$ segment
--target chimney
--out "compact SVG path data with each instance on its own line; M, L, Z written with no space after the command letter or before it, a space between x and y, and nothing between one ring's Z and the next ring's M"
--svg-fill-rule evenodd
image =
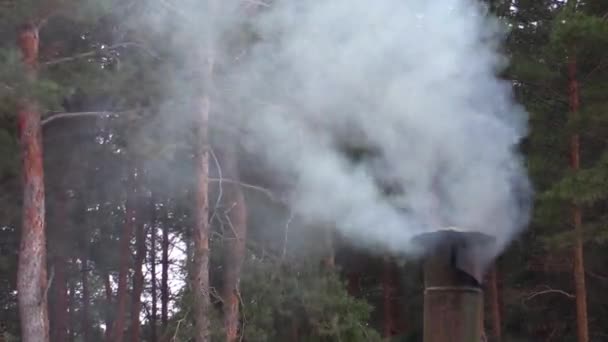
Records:
M484 265L479 257L479 252L491 245L494 241L493 237L474 231L470 231L451 227L418 235L413 240L424 246L428 252L424 262L424 325L423 330L425 342L482 342L483 326L483 295L481 285Z

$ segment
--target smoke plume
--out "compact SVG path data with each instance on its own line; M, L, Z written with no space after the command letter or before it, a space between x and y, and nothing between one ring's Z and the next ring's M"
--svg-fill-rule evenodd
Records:
M223 14L243 17L228 19L214 19L214 32L223 37L241 20L259 38L238 57L238 63L225 63L216 80L218 94L227 89L222 103L238 110L228 113L218 109L215 115L241 128L243 148L267 168L275 178L288 185L289 204L300 219L310 224L334 227L352 242L361 246L408 255L417 255L422 250L410 239L417 234L433 229L452 226L484 232L498 238L496 254L527 224L531 189L516 145L526 133L527 113L513 100L510 82L499 79L497 75L508 62L499 49L505 34L503 24L490 16L478 2L466 0L378 0L284 1L274 3L253 15L231 10ZM222 38L212 38L217 51L227 51ZM356 159L353 151L362 152Z

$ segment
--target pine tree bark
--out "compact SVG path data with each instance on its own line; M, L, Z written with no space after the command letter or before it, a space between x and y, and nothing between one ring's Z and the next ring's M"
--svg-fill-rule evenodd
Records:
M67 341L68 331L68 292L66 274L66 261L63 255L57 255L54 259L53 267L54 271L54 291L53 320L51 327L52 332L51 336L52 336L51 340L59 342L63 341Z
M359 296L361 292L361 288L360 283L361 276L359 272L351 271L347 276L347 289L350 296L357 297Z
M329 229L323 229L324 238L323 238L325 245L325 254L322 259L322 265L325 270L335 270L335 257L334 238L334 234L333 230Z
M105 333L105 340L110 342L111 338L112 329L111 328L113 324L112 321L112 316L110 308L112 307L112 292L110 276L109 272L106 271L103 276L105 294L106 298L107 309L105 317L105 324L106 328Z
M237 182L223 185L224 207L227 212L227 220L229 227L225 231L225 264L222 294L224 319L225 339L228 342L236 342L239 338L239 310L240 296L239 285L242 266L245 254L247 227L247 210L244 195L241 186L237 183L240 178L238 168L237 155L237 151L234 146L230 146L222 153L220 158L223 174L226 178L236 180Z
M47 300L46 240L45 231L45 198L42 142L40 113L35 103L30 99L23 99L19 102L17 117L22 164L23 191L21 239L19 253L17 281L19 312L21 327L21 337L23 342L49 342L49 326ZM18 43L27 74L27 78L33 81L36 76L39 43L38 28L32 24L27 24L20 28L18 35Z
M146 247L144 223L140 216L140 218L137 223L136 234L136 255L134 269L135 272L133 282L133 286L131 314L131 342L139 342L141 338L140 318L141 306L141 296L143 291L144 279L143 270L142 270L146 252Z
M68 282L66 274L67 270L67 246L62 242L66 241L66 226L68 221L66 203L67 199L64 192L60 191L57 198L57 204L55 208L56 216L56 221L52 230L52 235L50 238L56 247L55 255L53 258L53 265L54 275L52 287L53 298L51 299L52 305L51 307L53 314L50 320L50 327L51 341L63 342L68 340L68 319L69 313ZM70 297L73 294L69 293Z
M210 317L211 310L209 268L209 259L210 255L209 240L210 227L209 220L209 200L208 196L209 178L209 152L210 148L209 133L209 122L211 107L211 98L213 90L214 58L213 40L211 36L212 28L207 26L204 30L204 36L199 40L203 43L196 46L194 59L201 69L199 79L201 86L198 104L198 116L195 124L197 128L197 139L195 149L196 186L195 193L195 219L193 233L193 251L191 279L194 303L193 313L194 327L194 342L208 342L210 338ZM221 15L217 12L218 6L217 0L206 0L204 10L212 16Z
M390 338L396 333L396 323L395 314L396 310L395 305L395 292L394 269L392 261L389 257L385 257L383 261L383 275L382 279L383 295L383 338Z
M168 307L169 295L168 278L169 260L168 256L169 244L169 227L167 222L163 222L162 231L162 257L161 264L162 268L161 281L161 320L163 334L165 332L168 326Z
M68 336L68 342L74 342L76 338L76 326L75 322L76 318L76 305L75 301L76 297L76 285L75 281L69 281L69 320L67 332ZM59 340L62 341L64 340Z
M193 285L195 333L195 342L209 342L210 330L209 314L211 307L210 301L209 264L209 233L210 229L209 220L208 180L209 176L209 155L208 124L210 108L210 98L208 93L201 97L198 130L198 140L196 156L197 181L196 196L196 212L195 225L193 233L194 247L192 280ZM205 71L205 77L209 82L213 63L209 55L207 62L209 70Z
M156 262L156 235L157 231L156 226L156 204L154 194L151 197L151 213L150 236L150 251L149 255L150 257L151 279L151 306L150 329L151 330L150 337L150 342L157 342L157 295Z
M90 310L90 298L88 276L88 252L83 253L81 274L82 290L82 304L81 323L81 327L84 341L90 341L90 324L89 320ZM85 245L85 251L89 248Z
M498 283L497 279L498 275L497 265L495 265L490 271L488 275L487 286L487 294L489 307L491 315L491 337L490 341L495 342L500 342L502 333L500 307Z
M584 256L582 218L582 212L581 207L575 204L572 210L575 238L573 252L573 271L575 287L577 320L577 330L578 342L589 342L588 328L587 307L587 298L585 281ZM573 119L577 119L579 115L580 103L579 84L577 78L577 61L573 56L568 63L570 115ZM580 166L580 138L578 134L573 134L570 139L571 167L574 171L579 170Z
M120 253L118 282L116 312L111 331L111 342L122 342L123 340L127 316L127 279L131 255L130 244L136 222L135 201L135 168L129 168L129 186L126 204L125 221L120 241Z

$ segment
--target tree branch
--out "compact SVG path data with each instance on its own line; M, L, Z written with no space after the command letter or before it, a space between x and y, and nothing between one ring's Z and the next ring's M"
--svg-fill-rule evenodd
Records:
M234 180L226 178L209 178L208 181L211 182L216 182L234 184L238 185L242 187L258 191L264 194L271 200L278 203L285 204L285 201L280 199L270 190L263 187Z
M289 233L290 225L294 217L294 213L290 210L289 218L286 222L284 232L284 237L282 253L281 260L285 260L287 253L287 248Z
M575 298L575 295L569 293L562 290L557 289L553 289L548 286L544 286L547 290L543 290L529 294L525 299L524 297L524 301L527 301L532 299L538 296L546 294L554 293L563 295L569 298Z
M263 7L270 8L270 4L266 2L259 0L244 0L242 1L252 5L259 6Z
M53 114L41 120L41 125L43 126L48 124L53 121L64 118L82 117L87 116L95 116L93 117L105 116L113 114L112 112L103 111L101 112L68 112Z
M104 46L101 48L96 50L85 52L71 56L64 57L48 61L41 63L45 66L50 66L72 61L96 55L101 52L108 51L123 47L129 47L133 46L139 48L145 52L149 55L156 59L160 59L158 56L147 48L140 44L135 42L122 42L124 43L113 44L115 45Z
M56 113L52 114L41 120L41 125L43 126L48 124L53 121L60 119L68 118L83 117L101 117L105 116L126 114L136 112L133 108L132 110L128 110L119 112L103 111L79 112L68 112Z
M223 175L222 168L217 157L212 148L210 148L209 151L210 154L214 160L218 172L219 180L219 193L213 211L213 213L210 218L209 221L210 223L214 219L216 212L220 206L223 195Z
M54 266L51 266L49 279L48 279L46 288L45 289L43 295L44 296L40 299L42 304L47 303L48 293L52 285L54 279L55 271Z
M177 325L172 338L171 337L171 341L177 341L177 336L179 332L181 324L187 319L189 314L189 309L183 316L179 321L178 319Z
M586 274L594 278L604 281L608 281L608 277L595 273L591 271L585 271Z

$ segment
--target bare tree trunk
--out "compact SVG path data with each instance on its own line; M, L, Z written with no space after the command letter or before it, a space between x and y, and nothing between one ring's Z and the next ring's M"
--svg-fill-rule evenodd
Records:
M89 321L90 303L90 297L88 279L88 252L85 252L83 256L82 263L81 277L82 285L82 304L81 323L81 327L84 341L90 341L90 325ZM89 248L85 245L85 251Z
M123 342L125 325L127 316L126 314L127 306L127 278L129 269L129 265L131 257L130 242L136 222L135 203L135 181L134 168L129 168L129 186L126 204L126 213L125 222L120 242L120 254L117 296L116 312L111 331L111 342Z
M589 342L588 328L587 307L587 298L585 281L583 235L582 220L582 212L580 206L573 204L573 221L575 233L575 243L573 253L573 268L576 298L577 328L578 342ZM579 84L577 78L577 61L573 56L568 65L569 79L570 111L573 119L578 118L580 106ZM580 142L578 134L573 134L570 139L571 159L571 168L576 171L580 168Z
M236 342L239 338L239 307L240 299L239 284L242 265L245 256L245 252L247 228L247 210L243 191L238 183L231 183L223 186L225 208L228 212L227 217L228 226L225 235L225 250L224 287L222 291L224 318L225 340L228 342ZM223 174L226 178L238 180L240 179L238 168L237 151L234 146L231 146L222 154L221 163Z
M351 271L347 276L347 289L350 296L357 297L360 295L361 289L360 282L361 276L359 272Z
M383 279L382 283L383 289L383 314L384 318L383 327L383 338L390 338L396 333L395 304L395 291L394 270L392 261L389 257L385 257L383 263Z
M210 255L209 242L210 227L209 220L209 200L208 196L209 178L209 151L210 147L209 134L209 122L211 107L211 97L213 89L214 57L213 42L211 35L212 27L208 26L203 30L202 44L196 46L196 63L202 67L200 81L202 86L201 90L196 126L198 130L195 156L196 179L195 202L195 220L193 232L193 253L191 278L194 303L193 313L194 325L194 342L208 342L210 338L210 315L212 307L210 299L209 260ZM205 11L212 16L218 15L216 0L207 0Z
M80 316L81 322L81 330L84 341L89 341L91 336L90 333L90 302L91 302L89 286L89 262L88 264L90 249L89 251L90 245L89 236L84 233L81 243L82 248L81 263L81 272L82 294L81 300L82 302L82 312Z
M54 276L52 286L53 292L51 311L54 314L50 318L50 329L51 341L67 342L68 334L68 314L69 306L67 276L66 278L67 268L67 258L66 254L67 246L64 242L66 239L66 227L67 223L66 198L64 191L59 191L57 199L57 204L55 208L56 216L55 224L52 230L50 238L56 247L55 255L53 258L53 264Z
M323 229L323 233L324 235L323 239L325 244L325 254L322 260L322 266L327 270L335 270L335 257L334 238L334 234L333 230L329 229Z
M168 256L169 242L169 227L167 223L163 221L162 232L162 258L161 262L162 266L161 283L161 321L163 332L167 332L166 331L168 324L168 307L169 295L168 278L169 260Z
M291 330L291 341L289 342L297 342L299 341L300 333L300 327L298 321L299 320L295 317L292 317L291 319L292 323Z
M501 320L499 295L499 291L497 283L497 277L498 269L496 264L490 271L488 275L487 286L487 294L489 307L491 314L491 337L490 341L495 342L501 342Z
M45 201L43 157L40 114L36 104L29 100L20 100L17 114L18 132L21 148L23 187L24 191L23 198L21 237L19 255L17 283L19 311L21 326L21 337L23 342L44 342L49 341L49 327L47 301L46 237L45 232ZM38 28L32 24L22 26L18 33L18 42L28 77L32 82L36 76L39 43Z
M201 100L200 107L198 142L196 157L197 178L196 201L196 214L195 225L193 233L194 247L192 282L193 280L194 313L195 329L194 333L196 342L205 342L209 341L209 332L210 326L209 315L211 307L209 293L210 289L209 276L209 224L208 220L209 216L208 187L209 163L208 123L210 107L210 100L209 95L204 95ZM212 62L210 60L206 62L211 66Z
M105 272L103 276L104 286L106 298L106 301L108 308L106 312L105 319L106 330L105 333L105 340L110 342L111 338L111 328L113 324L112 321L112 316L110 308L112 307L112 290L111 285L110 276L109 272Z
M75 281L69 281L69 320L67 332L68 336L68 342L74 342L76 337L76 327L75 323L76 315L75 309L76 311L75 292L76 292L75 288L76 286ZM64 340L59 340L62 341Z
M53 288L55 289L54 293L53 318L51 327L52 333L52 340L58 342L67 341L68 323L68 292L66 276L66 261L63 255L57 255L54 259L54 284Z
M153 194L151 197L151 213L150 236L150 250L149 257L150 255L151 275L151 306L150 329L151 329L150 342L157 342L157 293L156 270L156 235L157 231L156 226L156 207L155 198Z
M144 221L140 219L137 223L136 236L136 256L134 268L135 272L133 282L132 304L131 311L131 342L139 342L141 338L140 320L141 304L141 295L143 291L144 280L143 271L142 269L146 253L146 246L144 226Z

